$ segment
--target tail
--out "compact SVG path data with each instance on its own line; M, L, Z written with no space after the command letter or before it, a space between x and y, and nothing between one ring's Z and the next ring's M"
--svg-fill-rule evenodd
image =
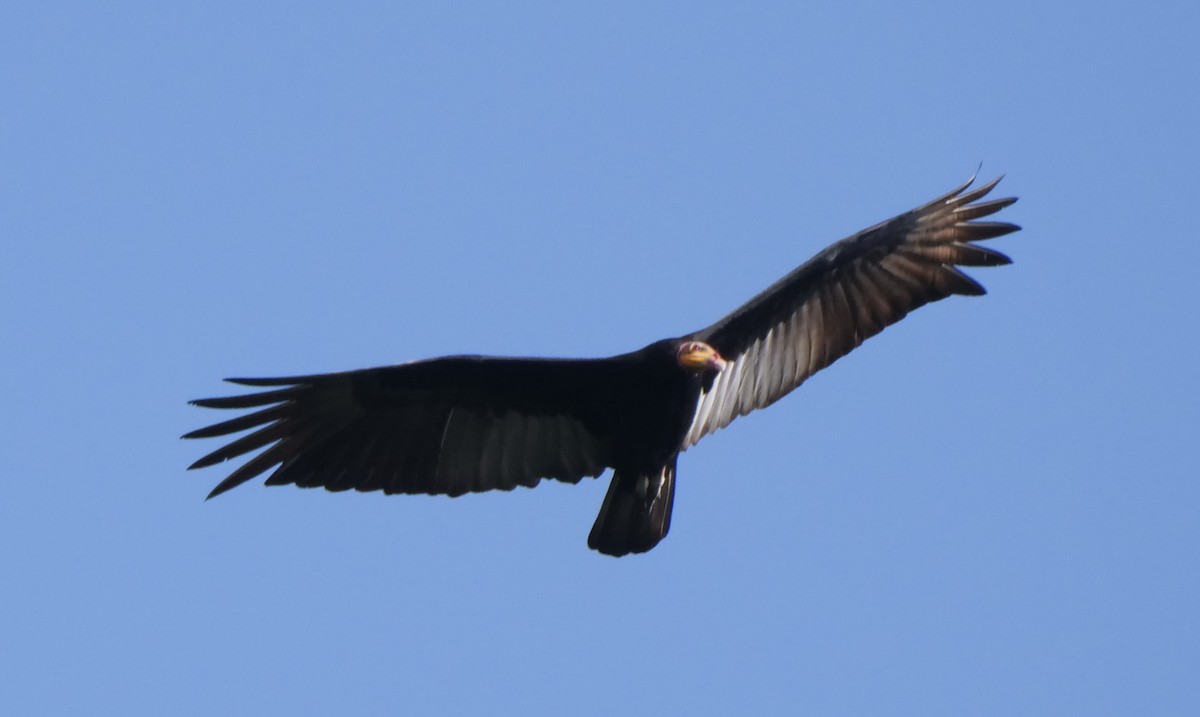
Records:
M669 530L675 489L675 473L676 457L672 456L666 465L649 472L616 472L588 539L588 546L602 553L618 557L631 553L643 553L655 547L666 535Z

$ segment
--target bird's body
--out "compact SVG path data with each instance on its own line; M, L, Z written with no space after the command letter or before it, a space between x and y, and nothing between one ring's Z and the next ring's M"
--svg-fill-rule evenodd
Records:
M774 402L819 370L915 308L955 293L982 294L984 290L954 267L1008 264L1005 256L971 243L1017 230L1014 224L970 221L991 214L1014 202L1013 198L977 203L997 182L964 194L971 181L944 197L836 243L712 326L677 338L665 339L633 352L602 359L527 359L474 356L446 357L374 369L275 379L230 379L237 384L269 388L261 393L195 401L198 406L258 410L188 434L188 438L221 436L255 429L191 465L196 469L266 448L215 487L210 498L272 469L266 484L450 495L535 485L544 477L573 483L612 467L615 475L588 541L590 546L612 556L649 550L666 535L670 524L678 453L739 416Z

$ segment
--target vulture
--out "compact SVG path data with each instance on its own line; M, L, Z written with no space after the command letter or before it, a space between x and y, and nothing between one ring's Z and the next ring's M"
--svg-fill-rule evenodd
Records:
M614 557L651 550L667 535L670 526L679 454L740 416L774 403L816 373L916 308L952 295L983 295L986 290L958 268L1008 265L1010 258L978 243L1019 230L1013 223L983 220L1015 202L1016 198L985 199L1001 178L972 189L975 177L942 197L836 242L711 326L608 358L570 359L452 356L352 371L277 378L234 378L227 381L261 390L241 395L191 401L198 407L250 411L183 436L189 439L224 437L246 432L191 464L194 470L260 451L213 488L210 499L269 471L265 484L409 494L449 495L536 486L543 478L574 483L612 469L611 483L588 538L588 547Z

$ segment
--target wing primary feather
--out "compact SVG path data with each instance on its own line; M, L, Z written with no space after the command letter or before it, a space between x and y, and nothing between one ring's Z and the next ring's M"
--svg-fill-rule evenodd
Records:
M959 222L954 227L965 235L964 240L969 241L980 241L999 237L1020 230L1020 226L1012 223L1004 222Z
M267 479L265 484L269 486L291 484L306 487L320 484L327 466L325 459L329 452L330 444L338 439L346 426L315 421L310 425L306 426L282 441L277 447L294 447L290 454L280 454L275 462L281 464Z
M924 204L913 211L919 214L924 213L931 209L945 204L953 200L960 195L974 183L978 175L978 169L965 182L947 193Z
M324 441L318 446L311 450L312 469L306 477L301 480L299 476L291 482L300 487L309 488L327 486L341 475L345 467L345 461L349 456L353 443L346 439L346 434L351 431L352 423Z
M290 405L285 403L199 429L188 433L181 437L185 439L206 438L221 436L235 433L269 423L283 417L290 409Z
M998 184L1002 180L1004 175L1000 175L994 179L968 192L966 192L947 201L947 204L956 207L969 204L989 194Z
M276 461L279 465L266 480L266 485L278 485L277 476L284 473L292 473L293 466L307 457L312 446L309 442L322 431L326 429L328 424L317 420L313 420L295 428L287 437L283 439L275 447L281 448ZM290 483L295 481L286 480L281 483Z
M919 260L930 259L942 264L969 266L996 266L1010 264L1012 259L997 251L967 243L952 243L948 244L925 245L903 248L897 252Z
M286 377L272 377L268 378L258 377L244 377L224 378L226 382L247 386L261 387L272 386L295 386L319 383L327 380L336 374L313 375Z
M846 283L843 289L854 308L857 317L856 327L861 340L873 335L886 326L886 319L888 315L888 306L861 267L856 267L854 271L848 273Z
M209 408L234 409L250 408L283 402L297 397L305 391L304 387L293 387L279 390L236 396L198 399L188 402L192 405Z
M281 421L267 426L221 447L205 455L189 466L189 470L207 467L249 453L284 437L288 434L290 426L287 422Z
M205 500L211 499L259 475L281 461L282 456L287 449L286 441L281 441L244 464L217 485L209 494Z
M861 344L866 338L875 334L882 326L876 327L876 319L868 300L865 296L861 287L862 280L860 272L851 270L846 273L843 280L838 283L838 289L848 309L848 314L854 328L853 344L847 351Z
M947 293L971 296L981 296L986 294L985 288L973 279L952 266L941 266L938 275L940 284Z
M908 281L914 290L913 295L922 297L927 301L935 296L941 297L937 284L937 269L939 265L925 261L918 260L900 253L893 253L882 260L878 265L890 271L896 276L903 278Z
M871 298L872 305L878 313L884 326L890 325L902 318L905 314L903 307L910 299L911 293L904 282L882 267L874 264L863 264L860 268L860 273L866 286L863 293Z
M880 264L863 265L863 271L870 279L872 283L882 294L896 318L892 319L889 324L904 317L908 310L907 307L910 302L915 291L910 279L900 276L895 272Z
M981 218L995 213L1015 203L1018 199L1014 197L1009 197L956 207L953 212L954 216L957 221L964 221Z

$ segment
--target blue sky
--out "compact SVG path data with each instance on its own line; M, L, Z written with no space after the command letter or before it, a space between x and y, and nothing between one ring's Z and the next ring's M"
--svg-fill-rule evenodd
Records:
M0 10L0 353L0 477L0 709L9 714L651 714L993 715L1197 714L1200 667L1200 492L1193 455L1199 425L1195 294L1199 13L1191 3L818 4L602 3L442 4L10 3ZM649 555L612 561L584 547L607 480L453 499L339 494L251 485L204 503L221 470L183 471L208 445L176 438L216 416L185 401L226 391L220 377L337 371L455 353L580 356L614 354L709 324L835 239L930 199L968 177L982 161L982 177L1007 174L998 192L1022 197L1004 216L1026 228L993 244L1017 263L973 272L991 294L928 306L858 349L777 405L739 421L683 455L672 534Z

